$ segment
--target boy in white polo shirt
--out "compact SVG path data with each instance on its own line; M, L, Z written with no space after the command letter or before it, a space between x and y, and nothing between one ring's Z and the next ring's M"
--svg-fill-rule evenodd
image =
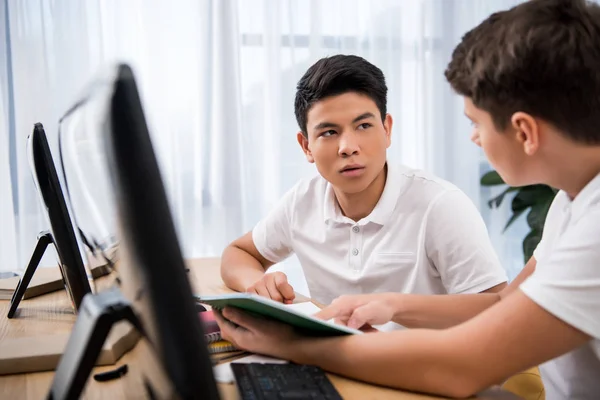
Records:
M264 274L269 267L295 253L301 264L313 299L327 305L339 295L381 292L432 294L494 292L503 288L507 279L490 243L482 218L469 198L453 185L427 173L386 163L386 152L391 142L392 118L386 111L387 86L380 69L358 56L339 55L322 59L309 68L298 84L294 111L300 128L297 139L309 162L315 163L320 175L312 179L299 182L284 196L276 207L250 232L233 242L223 253L221 270L224 283L238 291L248 291L280 301L291 302L295 294L283 273Z
M488 386L502 382L505 378L535 365L539 365L548 399L599 399L600 393L600 5L580 0L530 0L507 11L494 14L466 35L453 54L446 76L454 90L464 97L465 113L474 125L473 138L505 181L514 186L542 183L560 189L547 215L542 239L531 260L519 276L500 294L425 296L390 293L342 297L320 313L321 318L335 318L354 326L393 320L409 326L429 328L324 339L302 337L288 326L255 318L233 309L223 310L223 316L234 322L235 326L218 316L223 336L240 348L317 366L339 374L383 385L455 397L467 397Z

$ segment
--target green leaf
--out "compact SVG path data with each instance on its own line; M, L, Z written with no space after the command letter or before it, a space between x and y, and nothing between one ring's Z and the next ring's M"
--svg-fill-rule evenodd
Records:
M525 263L527 263L533 254L534 251L541 239L542 235L541 231L535 229L530 231L523 241L523 251Z
M498 173L495 171L489 171L481 177L480 182L481 186L492 186L505 184L505 183Z
M531 209L527 217L527 221L530 228L537 230L542 231L544 226L546 217L551 204L553 199L549 198L543 201L536 203Z
M505 190L499 195L495 197L488 201L488 205L490 208L499 207L501 204L506 194L519 190L519 188L514 187L510 187Z
M513 199L511 207L514 212L526 209L533 206L537 203L544 203L554 197L554 192L549 186L543 185L531 185L529 186L525 186L520 188L517 194Z
M530 210L527 216L527 222L531 230L523 240L523 251L525 263L530 259L534 251L541 239L544 226L548 211L555 196L558 190L546 185L539 184L520 187L509 187L497 196L489 200L487 205L491 208L500 206L507 194L514 191L517 192L512 201L511 206L513 213L502 231L506 231L525 211ZM491 186L504 184L503 180L496 171L490 171L481 178L481 186Z
M512 223L516 221L519 216L526 210L524 209L522 210L521 210L514 212L510 219L507 222L503 230L504 233Z

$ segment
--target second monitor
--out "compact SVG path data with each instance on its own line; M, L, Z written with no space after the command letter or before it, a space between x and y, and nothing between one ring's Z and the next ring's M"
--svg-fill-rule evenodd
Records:
M43 125L37 122L27 142L27 151L29 164L36 188L44 208L50 228L50 232L41 234L31 259L25 271L14 292L8 314L8 318L14 317L15 313L47 246L54 243L58 257L57 259L66 290L72 302L74 308L78 310L85 295L92 291L87 272L81 256L76 236L51 152Z

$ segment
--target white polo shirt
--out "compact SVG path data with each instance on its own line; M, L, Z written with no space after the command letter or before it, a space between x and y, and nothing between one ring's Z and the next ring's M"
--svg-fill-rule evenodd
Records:
M540 369L546 392L546 399L600 399L600 173L572 201L565 192L559 192L552 204L546 218L542 239L534 253L537 263L534 273L520 285L520 289L534 302L558 318L593 337L590 342L571 352L541 365Z
M491 245L485 225L477 209L467 196L453 185L425 172L402 167L389 166L385 187L379 202L367 217L355 222L342 214L330 184L320 176L301 181L288 191L268 216L257 224L252 233L255 246L266 259L276 263L295 253L300 261L312 298L326 305L340 295L385 292L417 293L422 294L477 293L506 281L507 277Z

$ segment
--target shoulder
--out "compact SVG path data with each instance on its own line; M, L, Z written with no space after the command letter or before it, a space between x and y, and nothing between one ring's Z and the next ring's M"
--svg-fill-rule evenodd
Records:
M545 221L546 225L554 223L561 219L562 214L567 206L569 205L569 201L568 196L564 191L559 191L554 198L548 210Z
M292 206L296 207L300 205L309 205L317 203L322 203L327 191L327 182L320 174L315 176L301 179L291 188L288 191L284 196L285 202Z
M562 320L596 338L600 338L600 310L597 306L597 302L600 295L600 269L597 264L600 257L600 210L596 209L586 210L586 215L574 216L571 221L567 216L555 229L559 231L554 240L546 244L544 248L543 257L539 258L534 272L520 285L520 289L532 300ZM562 202L559 198L555 203L557 208Z
M424 170L411 168L406 166L401 165L392 167L397 171L399 176L424 187L430 188L433 190L442 191L456 189L455 185L430 172Z
M415 208L430 211L434 208L452 209L457 206L467 205L468 206L474 206L468 196L455 185L429 172L417 169L413 169L403 166L395 167L395 179L403 189L398 201L403 204L410 204L410 206Z
M562 201L560 191L549 212L544 229L545 234L549 233L554 235L546 245L537 265L533 275L542 274L547 271L553 274L574 278L581 275L588 279L593 275L600 289L600 268L597 267L600 256L600 210L596 207L586 209L585 212L578 213L568 208L568 201ZM570 268L564 268L566 264Z

